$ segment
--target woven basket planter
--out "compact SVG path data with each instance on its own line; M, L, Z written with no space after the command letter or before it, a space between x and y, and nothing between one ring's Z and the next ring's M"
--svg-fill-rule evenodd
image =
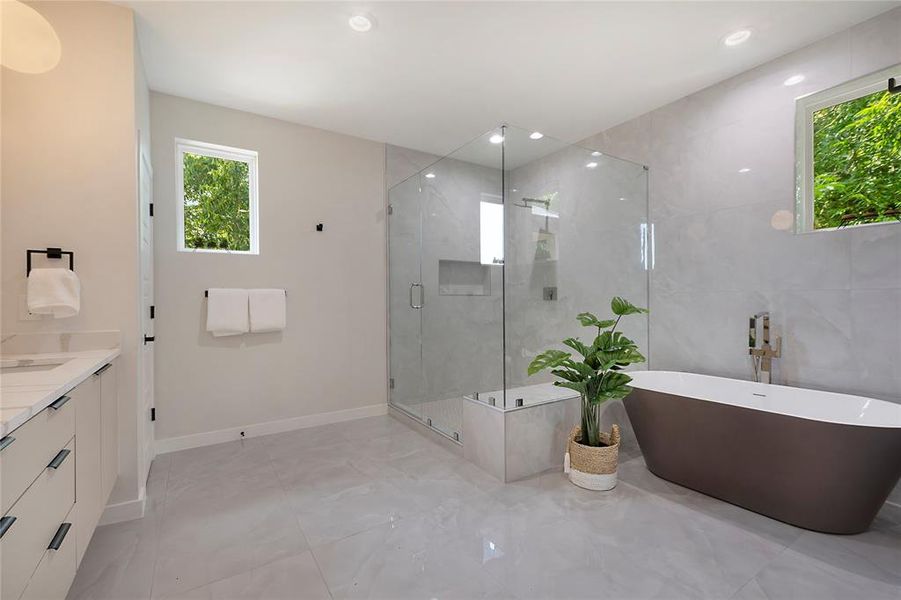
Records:
M616 486L617 476L618 455L620 443L620 428L614 424L609 434L605 432L600 434L601 440L607 446L597 447L585 446L576 441L581 438L581 430L579 426L574 427L569 437L566 466L571 482L580 487L591 490L609 490Z

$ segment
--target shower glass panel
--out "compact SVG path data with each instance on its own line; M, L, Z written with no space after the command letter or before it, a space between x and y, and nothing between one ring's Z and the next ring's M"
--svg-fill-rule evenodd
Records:
M423 378L425 389L423 419L441 432L455 439L462 438L463 396L484 390L501 389L503 385L503 247L502 145L490 142L491 132L428 167L423 175L422 198L422 279L425 297L422 315Z
M552 386L553 376L546 373L528 377L527 366L536 354L551 347L564 349L560 342L567 337L580 337L589 346L597 331L583 327L576 320L576 315L587 310L603 318L610 316L610 299L620 295L640 306L648 306L648 272L651 248L647 223L647 170L641 165L611 157L593 150L545 138L533 139L529 132L508 126L505 137L506 226L505 305L506 409L571 397L572 390ZM646 316L633 316L623 322L619 329L635 341L645 354L648 348L648 321Z
M422 367L421 310L413 307L422 305L421 266L421 199L420 174L415 174L390 190L389 237L388 241L389 261L389 281L390 365L389 396L393 405L404 410L416 418L422 418L422 405L424 400Z
M507 125L488 132L445 158L389 145L387 161L388 194L390 402L444 434L462 441L464 397L505 410L572 397L569 390L552 386L553 377L545 373L528 378L526 367L538 352L561 345L563 338L582 336L589 344L595 333L580 326L574 317L584 310L607 316L611 297L620 295L643 307L648 305L648 270L653 267L653 231L647 222L647 171L645 167ZM648 352L648 318L636 316L623 323L622 330Z

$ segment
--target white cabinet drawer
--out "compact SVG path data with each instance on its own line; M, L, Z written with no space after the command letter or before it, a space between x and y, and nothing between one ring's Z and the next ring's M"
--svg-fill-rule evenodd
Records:
M106 504L106 498L102 497L102 464L101 457L102 447L100 381L98 377L90 377L70 392L76 410L75 439L77 452L75 496L78 510L75 518L77 553L79 564Z
M73 402L58 400L55 404L57 409L48 407L4 438L7 444L0 452L0 515L5 515L11 507L60 450L75 435L75 410Z
M74 527L69 527L56 549L47 549L25 590L20 600L64 600L76 573L76 543ZM72 508L65 521L71 526L76 508ZM58 530L58 534L63 534L64 530Z
M75 482L75 445L73 440L65 446L69 453L57 468L45 467L37 478L21 497L10 509L5 517L16 519L0 538L0 598L14 600L19 598L58 530L61 523L65 522L74 504ZM67 541L74 546L72 539ZM71 531L72 538L75 532Z

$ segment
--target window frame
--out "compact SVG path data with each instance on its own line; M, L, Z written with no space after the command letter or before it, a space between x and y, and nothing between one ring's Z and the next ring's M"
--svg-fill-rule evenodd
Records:
M796 99L795 150L796 163L795 174L796 183L795 214L795 233L808 233L832 231L861 227L898 224L892 221L853 224L842 227L822 228L814 228L814 205L815 199L813 193L814 167L813 162L814 138L813 115L817 111L862 97L886 89L888 79L893 77L901 81L901 63L827 89L802 96Z
M189 253L206 253L252 255L259 255L258 151L250 150L175 137L176 187L177 251ZM250 246L249 250L239 250L208 248L193 248L186 246L185 229L184 160L184 153L189 153L214 158L242 162L248 164L249 222L249 236Z

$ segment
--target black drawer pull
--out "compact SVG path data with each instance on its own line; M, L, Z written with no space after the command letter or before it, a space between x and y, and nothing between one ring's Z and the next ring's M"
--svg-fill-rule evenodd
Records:
M64 448L59 451L59 452L48 465L48 468L57 469L64 462L67 457L71 452L71 450Z
M72 525L71 523L62 523L59 527L56 533L50 543L48 547L49 550L59 550L62 544Z
M16 438L10 436L6 436L0 439L0 451L1 451L10 445L14 442Z
M12 516L5 516L0 519L0 539L6 533L16 520L16 517Z
M70 397L64 395L49 405L50 409L57 410L59 409L70 400Z
M108 363L96 371L94 373L95 376L99 376L101 375L112 366L112 363Z

